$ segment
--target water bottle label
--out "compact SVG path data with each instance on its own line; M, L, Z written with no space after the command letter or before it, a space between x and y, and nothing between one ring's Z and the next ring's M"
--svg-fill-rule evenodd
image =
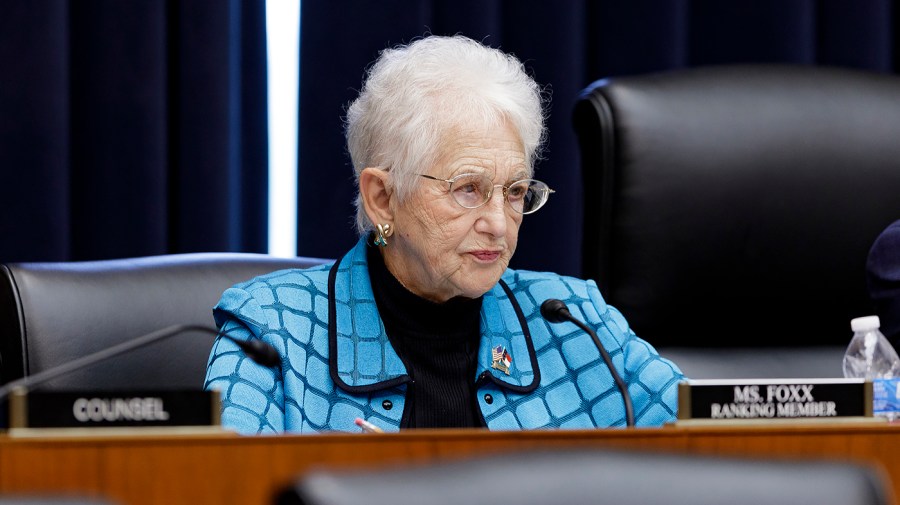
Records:
M890 379L877 379L873 380L873 411L874 415L881 416L894 417L900 413L900 379L896 378Z

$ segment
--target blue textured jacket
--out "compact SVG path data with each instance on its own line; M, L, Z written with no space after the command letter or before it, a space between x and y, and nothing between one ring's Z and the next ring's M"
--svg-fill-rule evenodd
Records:
M336 264L301 270L280 270L228 288L213 311L217 324L232 336L244 339L261 339L275 346L281 356L281 368L264 368L243 355L234 343L219 337L213 346L204 387L223 391L223 425L243 433L346 431L359 432L353 421L361 417L389 432L398 430L404 410L406 388L415 387L387 337L374 300L367 267L365 244L363 240ZM566 302L571 312L595 329L630 391L637 426L656 426L675 419L680 370L630 331L621 313L606 304L594 282L556 275L509 269L494 288L483 296L481 315L481 339L476 376L477 400L486 425L493 430L525 429L551 427L579 428L625 426L623 399L590 336L570 323L550 324L540 316L541 301L556 297ZM496 348L508 354L508 373L493 367Z

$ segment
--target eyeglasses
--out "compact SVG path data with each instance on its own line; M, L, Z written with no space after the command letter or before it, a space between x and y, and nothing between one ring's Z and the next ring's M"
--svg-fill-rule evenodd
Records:
M540 209L546 202L550 194L555 192L546 183L532 179L524 179L513 182L508 185L495 185L490 178L482 174L461 174L449 179L443 179L423 174L417 175L432 180L449 183L449 193L457 203L464 208L473 209L480 207L490 201L495 187L501 187L505 199L513 210L522 214L531 214Z

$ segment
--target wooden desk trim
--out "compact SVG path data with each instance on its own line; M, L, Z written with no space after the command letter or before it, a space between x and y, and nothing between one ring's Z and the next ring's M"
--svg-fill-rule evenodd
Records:
M891 479L895 497L900 489L900 425L806 425L772 426L670 427L655 429L610 430L539 430L523 432L492 432L477 430L425 430L395 434L332 434L313 436L299 435L243 437L228 433L184 434L138 433L127 435L48 436L41 438L0 438L0 493L64 492L106 497L121 505L160 503L204 503L269 504L274 493L293 482L305 472L318 468L368 468L442 461L471 456L511 453L517 450L554 450L599 448L718 455L849 461L875 465Z

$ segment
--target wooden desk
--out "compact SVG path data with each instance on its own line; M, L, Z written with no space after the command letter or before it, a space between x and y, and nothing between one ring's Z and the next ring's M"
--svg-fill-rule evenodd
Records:
M119 436L88 435L80 437L0 438L0 493L45 492L66 491L107 498L121 505L200 503L269 504L274 492L294 481L303 472L318 466L359 467L426 462L528 449L554 449L594 447L708 454L817 458L878 464L892 480L895 497L900 495L900 425L785 425L751 427L674 427L628 430L498 432L450 430L422 431L389 435L348 435L241 437L229 434L150 434Z

